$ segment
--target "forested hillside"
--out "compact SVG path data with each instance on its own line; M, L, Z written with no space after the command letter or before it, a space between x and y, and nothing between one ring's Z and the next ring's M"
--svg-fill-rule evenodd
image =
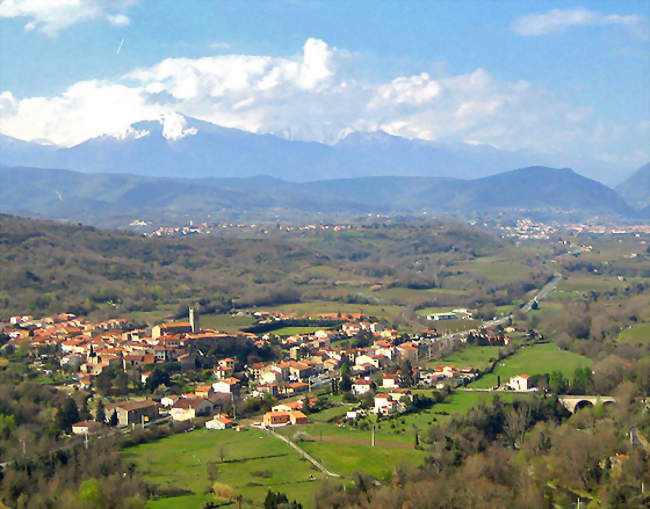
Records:
M544 273L534 255L522 261L530 265L530 272L508 281L491 281L477 274L468 273L462 283L458 279L459 269L455 265L497 252L504 244L488 234L462 226L437 224L425 225L372 225L342 232L271 233L269 238L260 240L212 237L195 237L187 239L157 238L149 239L133 234L0 215L0 315L29 312L35 314L67 311L80 314L97 313L102 316L122 316L126 313L161 311L173 315L190 303L200 302L205 311L225 310L235 306L268 305L317 299L347 302L365 302L433 305L447 293L436 294L424 290L445 287L474 301L491 302L528 291ZM399 287L411 292L402 298L398 292ZM372 285L385 290L374 292L368 289Z

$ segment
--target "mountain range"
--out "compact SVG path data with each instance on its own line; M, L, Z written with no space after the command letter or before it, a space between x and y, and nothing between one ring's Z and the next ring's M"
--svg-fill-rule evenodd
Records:
M438 177L370 177L302 182L290 182L265 175L239 178L167 178L122 174L93 174L70 171L23 167L0 168L0 211L22 215L77 221L100 226L124 226L136 218L159 222L191 218L198 220L242 214L251 214L266 218L320 217L324 220L338 215L450 213L459 214L510 212L517 214L533 211L576 217L607 216L635 217L635 212L616 192L600 183L581 176L569 169L554 169L543 167L529 167L472 180Z
M640 168L630 177L615 188L618 194L625 199L628 204L637 209L643 210L645 217L650 217L650 162Z
M510 152L485 145L449 144L403 138L380 132L352 132L333 145L312 142L292 141L271 134L258 134L219 126L192 118L177 116L135 123L120 137L105 135L90 139L69 148L23 141L0 135L0 164L6 166L61 168L90 173L124 173L158 177L188 177L201 178L250 177L262 174L285 180L300 182L375 176L416 176L473 179L488 176L509 169L537 165L574 168L578 173L610 185L620 182L624 175L599 161L590 159L569 159L561 155L551 155L520 151Z

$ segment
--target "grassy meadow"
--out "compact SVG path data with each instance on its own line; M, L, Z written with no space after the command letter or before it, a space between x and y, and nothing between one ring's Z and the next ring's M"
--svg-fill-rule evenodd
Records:
M217 482L231 487L236 495L243 495L243 507L261 507L268 490L288 492L293 498L310 508L312 504L311 493L321 474L316 470L294 450L279 440L262 431L251 429L239 432L233 430L213 431L202 429L169 437L155 442L124 449L122 453L126 462L134 462L147 481L165 489L181 489L191 492L180 496L168 497L150 501L147 507L154 509L163 509L181 507L201 507L203 503L218 501L213 495L204 493L213 483L208 479L207 462L217 462L218 477ZM225 463L220 463L220 454L223 449Z
M549 343L523 347L511 356L501 360L492 373L487 374L470 385L471 388L489 388L497 385L497 379L500 375L502 384L508 381L510 377L520 374L534 375L560 371L567 376L572 376L576 368L592 365L591 359L572 352L562 350L554 344Z

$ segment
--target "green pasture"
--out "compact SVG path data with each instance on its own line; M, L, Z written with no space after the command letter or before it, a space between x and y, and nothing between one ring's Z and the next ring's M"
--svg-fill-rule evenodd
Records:
M158 306L154 311L134 311L126 314L126 317L135 323L146 323L152 325L168 319L176 312L178 305L176 304L164 304Z
M149 501L148 507L155 509L177 507L201 507L203 503L216 500L214 496L204 492L212 483L207 479L207 462L217 462L218 475L217 482L233 487L235 495L240 494L244 497L244 507L260 507L269 489L288 493L307 507L311 506L311 494L316 481L322 476L295 451L279 440L262 431L251 429L240 432L232 430L214 431L202 430L178 434L161 440L124 449L122 453L125 461L135 463L138 471L144 475L146 481L167 489L172 488L190 490L192 494ZM222 448L224 453L224 463L219 462ZM272 456L258 460L259 456Z
M252 326L255 322L254 316L246 315L239 316L228 314L206 314L200 316L200 321L201 327L213 329L233 333L239 331L244 328Z
M393 472L398 464L405 462L411 465L417 465L423 462L426 455L424 451L408 448L388 448L377 446L373 448L368 445L362 445L314 441L315 442L301 442L300 445L311 455L329 469L344 476L348 476L357 471L363 471L379 479L388 478Z
M281 336L289 336L301 334L311 334L319 330L325 329L327 327L319 326L291 326L289 327L284 327L276 330L270 331L274 334Z
M638 323L624 330L619 334L618 339L619 342L625 344L637 344L641 343L646 344L650 343L650 323Z
M494 371L474 382L468 387L477 388L488 388L497 385L497 376L500 376L502 384L506 383L510 377L520 374L534 375L560 371L567 376L572 376L576 368L592 365L591 359L572 352L562 350L552 343L535 345L527 347L523 347L513 355L499 361Z
M497 359L499 350L504 349L504 347L494 346L468 346L439 360L432 361L427 364L427 367L446 365L452 365L460 369L466 367L470 367L478 369L482 371L489 367L491 360Z
M327 422L333 419L337 419L346 415L347 411L351 409L351 405L344 405L342 406L337 406L329 408L317 413L310 414L309 418L313 421L318 422Z
M512 401L515 397L521 397L521 394L507 393L496 393L484 391L474 392L460 390L453 393L442 402L434 405L431 409L432 416L436 418L436 422L443 422L449 418L455 413L462 414L484 402L489 404L497 394L502 400L508 402Z
M482 320L468 319L453 319L451 320L445 320L429 321L430 326L441 332L456 332L478 328L482 324Z
M318 300L313 301L255 308L250 308L246 311L275 311L287 313L294 313L304 317L315 316L320 313L330 313L334 312L351 313L363 313L368 316L381 317L389 318L399 316L404 310L403 306L391 305L382 305L350 304L341 302Z
M533 269L523 263L512 260L505 260L501 258L491 257L481 257L469 262L456 265L455 268L470 273L495 281L504 281L522 279L528 276Z
M618 287L623 287L627 285L627 283L623 281L619 281L615 276L604 276L596 274L592 274L588 275L571 275L567 278L559 282L558 289L563 291L584 293L592 291L603 291L612 289Z

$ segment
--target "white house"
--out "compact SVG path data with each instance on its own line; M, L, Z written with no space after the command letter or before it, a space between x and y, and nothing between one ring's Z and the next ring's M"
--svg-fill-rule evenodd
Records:
M219 393L231 393L236 395L239 393L240 385L239 387L240 381L236 378L231 377L214 383L212 385L214 392Z
M388 394L376 394L374 400L374 413L382 415L388 415L397 412L397 402Z
M512 389L518 391L527 391L530 389L529 384L529 375L524 374L520 375L517 375L510 378L507 385Z
M170 412L171 416L174 421L187 421L203 415L208 415L212 409L212 404L207 400L200 398L179 398L173 406Z
M372 387L372 380L358 379L353 382L352 387L352 394L357 395L365 394L371 391Z
M205 424L206 429L217 430L222 430L232 428L234 424L233 420L225 416L216 416L211 420L207 421Z
M395 374L384 374L382 380L382 387L385 388L392 388L399 387L399 375Z
M181 396L177 395L169 395L162 397L160 401L161 405L166 408L172 407Z

